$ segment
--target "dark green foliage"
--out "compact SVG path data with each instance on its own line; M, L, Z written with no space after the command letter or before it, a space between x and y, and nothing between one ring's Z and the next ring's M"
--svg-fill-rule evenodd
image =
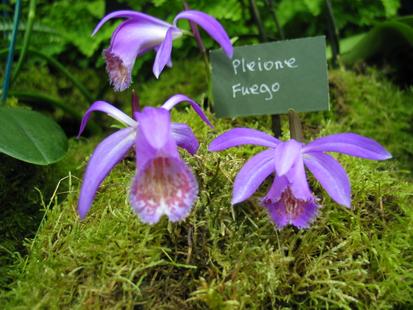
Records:
M365 62L378 64L385 68L389 76L401 85L411 85L413 81L411 74L413 70L413 59L412 55L413 47L413 16L407 16L402 18L392 19L376 24L370 31L346 38L340 41L341 51L341 62L346 65L351 65L358 64Z
M357 35L354 39L348 37L347 42L354 42L352 46L349 44L345 45L346 49L342 55L342 59L345 64L353 64L358 61L371 59L373 57L383 56L390 59L399 53L399 49L404 49L411 50L413 46L413 16L396 19L377 24L372 30L367 33L361 35Z
M14 86L10 92L11 97L8 103L9 106L17 106L30 105L32 109L41 112L54 118L62 127L69 136L77 135L80 119L87 108L92 102L86 99L80 90L74 86L73 82L66 76L56 71L54 67L50 66L40 58L33 57L29 65L23 66L22 70L15 82ZM80 70L80 68L72 67L68 69L82 85L88 89L97 89L101 87L100 83L106 83L106 80L101 81L96 73L95 69ZM19 100L17 103L13 96Z
M69 44L74 46L85 56L89 57L93 55L103 41L108 41L114 28L114 25L105 27L101 32L92 39L91 34L98 21L105 13L105 0L81 1L72 1L62 0L60 1L46 2L38 1L37 16L38 14L37 22L44 27L49 27L55 31L55 35L49 35L47 34L33 38L32 47L37 47L42 51L49 55L58 54L68 49Z
M77 54L73 47L84 56L93 56L93 62L100 55L102 48L108 46L112 31L119 22L115 20L106 24L95 37L91 38L91 33L98 21L108 11L124 9L131 9L144 12L165 20L172 22L174 16L184 8L182 0L112 1L97 0L89 1L78 1L62 0L50 2L38 0L31 47L50 55L60 54L64 51ZM354 1L350 3L345 1L333 1L334 14L341 37L345 37L368 29L378 21L396 16L397 11L400 6L400 0L384 0L380 1ZM317 35L326 33L325 0L279 0L274 2L278 17L289 38ZM239 44L258 43L258 30L255 25L249 9L249 1L243 0L229 0L224 2L219 0L203 1L187 0L190 8L201 10L216 17L224 26L231 37L239 37ZM261 13L268 36L273 39L279 39L271 14L266 0L257 1L257 6ZM181 46L179 55L174 57L184 58L189 54L193 53L195 42L192 38L184 38L185 44L175 42L174 46ZM0 31L10 31L10 19L0 18ZM209 37L203 35L207 48L212 48L216 46ZM178 26L189 29L187 21L181 21ZM27 7L23 7L23 17L26 18ZM19 29L24 31L24 20Z
M410 124L401 111L409 108L412 93L400 91L371 72L369 76L358 76L353 73L334 71L331 78L333 111L327 119L323 113L304 114L304 130L307 138L350 130L380 140L394 155L395 159L381 163L343 156L338 156L352 181L353 209L347 210L335 204L312 178L311 184L322 205L318 218L310 229L299 231L290 227L281 231L275 230L264 209L256 201L267 190L265 185L250 201L234 206L229 205L234 176L249 156L257 152L259 148L245 147L219 153L207 153L206 145L216 134L235 126L247 126L267 130L270 126L270 117L255 117L233 120L212 119L216 127L213 133L190 111L174 111L172 117L176 121L190 123L201 142L200 152L194 157L182 153L198 177L200 188L199 198L189 218L181 224L171 224L164 218L154 227L141 224L128 205L127 192L134 170L133 158L129 157L113 171L100 189L93 206L85 221L80 222L76 210L80 180L71 174L59 185L67 187L67 199L54 197L49 205L47 200L43 205L46 215L33 241L26 243L29 254L26 259L16 255L12 272L17 279L1 297L6 309L34 307L45 308L114 308L177 309L233 309L298 307L307 308L410 308L413 291L413 232L412 187L408 174L399 168L408 165L406 146L411 145L412 137L405 132ZM141 96L159 105L167 95L160 89L157 93L151 88L142 88ZM96 141L73 148L77 158L86 158ZM196 78L196 74L189 65L187 74ZM165 83L173 85L173 75ZM70 170L80 176L78 168Z
M359 0L350 2L344 1L332 1L335 20L341 36L345 37L353 34L355 29L367 29L379 21L396 16L398 10L400 6L400 0L386 0L378 1L374 0L364 1ZM294 1L284 0L279 1L278 14L281 23L286 29L287 33L291 36L314 35L326 32L326 17L324 16L326 9L325 4L326 0L298 0Z

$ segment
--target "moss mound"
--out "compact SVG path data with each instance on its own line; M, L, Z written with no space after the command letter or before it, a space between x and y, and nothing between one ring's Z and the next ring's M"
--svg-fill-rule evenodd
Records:
M396 159L384 162L375 162L343 156L338 157L348 173L352 184L353 210L347 210L335 204L314 180L309 180L323 207L311 229L298 231L292 227L277 231L264 210L256 201L267 190L265 185L250 201L234 206L230 205L233 178L248 157L257 152L259 148L245 147L219 153L208 153L205 146L216 134L235 126L247 126L267 130L270 126L269 116L229 120L211 119L217 127L213 133L189 110L173 111L173 120L190 124L201 143L200 152L194 157L182 153L197 176L200 188L199 198L187 220L177 224L170 223L164 218L155 226L141 225L128 204L127 193L134 171L134 162L132 157L119 164L102 185L86 220L81 222L75 212L80 183L80 176L88 155L83 156L83 165L73 171L64 182L68 193L65 199L53 196L50 203L44 202L45 216L36 235L27 245L28 257L17 257L13 268L17 278L2 295L3 304L8 308L135 308L153 309L202 308L223 309L287 307L325 308L367 308L412 307L413 285L413 213L411 197L413 190L409 171L413 140L410 130L412 91L402 92L376 75L358 76L349 72L331 72L332 100L333 112L303 115L306 138L346 131L353 131L370 136L387 146ZM165 92L151 88L152 102L161 102ZM73 142L73 148L84 154L85 142ZM94 144L95 140L87 145L88 152Z

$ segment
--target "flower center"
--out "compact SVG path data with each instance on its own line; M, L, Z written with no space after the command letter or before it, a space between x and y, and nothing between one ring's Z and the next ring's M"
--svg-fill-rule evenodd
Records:
M302 213L303 209L303 208L307 203L306 201L297 199L292 193L289 187L282 193L281 199L280 199L283 203L285 207L287 214L289 214L293 218Z

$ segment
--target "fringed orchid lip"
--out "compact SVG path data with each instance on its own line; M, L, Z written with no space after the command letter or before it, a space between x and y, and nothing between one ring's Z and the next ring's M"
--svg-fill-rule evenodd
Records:
M106 67L109 75L110 81L116 91L122 91L129 87L131 83L131 72L137 57L151 50L156 50L156 57L153 66L153 73L158 78L165 66L172 66L171 58L172 48L172 41L182 36L183 32L177 26L179 19L186 19L198 25L206 31L224 50L227 55L231 58L233 54L233 48L230 39L221 24L214 18L202 12L193 10L188 10L180 13L175 17L173 24L167 23L161 20L139 12L129 11L119 11L111 13L104 17L98 24L93 32L93 36L108 20L115 18L124 18L125 20L113 32L109 48L104 51L104 55L106 62Z
M317 215L318 211L318 206L315 202L313 197L309 197L307 200L297 199L292 192L288 187L282 194L280 198L277 202L273 203L269 203L269 200L265 200L261 203L267 208L270 215L273 221L274 221L278 228L282 229L289 224L293 225L299 228L308 228L311 223Z
M122 123L128 127L119 130L106 138L97 146L88 163L79 196L78 211L81 218L86 216L91 206L97 190L104 179L114 167L118 163L124 158L131 148L135 146L137 161L137 173L132 184L130 202L144 223L156 223L163 214L168 216L171 221L178 221L184 219L189 213L198 191L197 183L195 177L179 156L177 147L185 148L192 155L197 152L199 144L189 125L170 122L170 110L176 105L183 102L188 102L205 123L212 127L207 117L197 103L187 96L179 94L171 97L159 108L145 108L141 111L135 111L136 121L107 102L98 101L91 105L83 117L80 128L79 135L82 133L92 112L97 111L104 112ZM156 212L151 213L154 207L153 202L157 205Z
M209 151L221 151L231 147L247 144L263 146L268 148L249 159L237 175L234 184L232 203L239 203L249 198L258 188L269 175L275 174L273 183L268 193L261 201L262 205L266 207L278 228L282 228L288 224L301 228L307 228L317 215L318 205L309 187L304 166L313 174L333 200L349 209L351 205L351 191L349 179L343 167L332 157L323 152L336 152L373 160L383 160L391 158L391 154L379 144L373 140L353 133L344 133L327 136L315 140L306 145L293 139L283 142L265 133L254 129L242 128L235 128L224 133L213 140L209 146Z
M131 82L131 73L133 64L126 65L123 60L109 49L105 49L103 53L106 61L106 69L109 75L110 81L115 91L122 91L128 88Z
M130 200L132 206L143 222L151 224L158 222L162 215L166 215L170 221L174 222L182 220L187 217L198 192L198 186L195 177L187 166L180 160L175 158L161 157L157 157L146 164L138 173L134 179L131 189Z
M264 207L266 207L272 219L278 228L282 228L289 224L293 225L299 228L308 228L310 224L314 219L318 212L318 207L315 201L315 198L308 188L304 191L304 195L299 195L300 197L296 197L296 186L292 184L288 177L286 176L279 177L277 176L265 197L262 198L261 203Z

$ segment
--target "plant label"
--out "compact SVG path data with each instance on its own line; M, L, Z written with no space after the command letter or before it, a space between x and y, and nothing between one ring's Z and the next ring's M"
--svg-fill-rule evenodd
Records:
M304 112L328 110L329 104L325 36L314 37L266 43L256 45L235 47L233 58L229 59L222 50L215 50L210 52L212 67L212 84L216 115L220 117L228 117L287 113L290 108L298 112Z

